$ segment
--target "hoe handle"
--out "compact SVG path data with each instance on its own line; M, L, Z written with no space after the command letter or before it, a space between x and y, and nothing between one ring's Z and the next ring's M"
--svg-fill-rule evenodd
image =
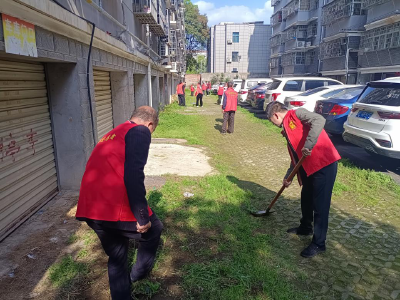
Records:
M290 174L287 178L287 181L292 181L292 180L297 173L302 164L306 157L304 156L301 157L301 158L294 168ZM278 199L282 193L285 189L285 187L283 184L279 191L274 198L268 207L266 211L267 212L269 212L272 207L273 207L275 203Z

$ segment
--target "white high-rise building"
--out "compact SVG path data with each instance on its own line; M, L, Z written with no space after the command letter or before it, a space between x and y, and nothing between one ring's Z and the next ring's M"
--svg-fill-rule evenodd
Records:
M208 71L214 73L247 73L253 76L266 76L269 72L270 44L271 30L271 25L266 25L262 21L258 22L240 23L223 22L210 28L210 44L208 49L209 55Z

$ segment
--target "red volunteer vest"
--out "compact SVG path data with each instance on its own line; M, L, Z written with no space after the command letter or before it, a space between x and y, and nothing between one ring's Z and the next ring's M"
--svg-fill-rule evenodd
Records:
M177 94L184 94L183 89L183 83L179 84L177 86Z
M125 145L125 136L129 130L137 125L128 121L113 129L102 138L95 147L86 166L81 185L76 217L85 217L93 220L112 221L136 221L130 207L124 181ZM149 206L148 211L150 216L153 214Z
M207 90L207 85L205 84L204 83L202 87L203 91Z
M308 177L323 168L341 159L340 156L324 129L323 129L316 144L312 150L312 154L304 160L302 166ZM298 158L302 157L301 149L303 148L309 131L309 127L303 125L296 115L294 110L289 110L283 121L283 124L288 140L297 154ZM292 163L295 164L292 157Z
M224 89L223 87L219 87L218 90L218 95L221 96L223 95Z
M231 88L228 88L225 92L225 94L227 98L226 106L224 110L225 112L230 111L236 111L237 109L237 103L238 93Z
M191 92L194 92L194 87L193 84L190 88Z
M199 83L197 86L196 95L199 94L203 94L203 91Z

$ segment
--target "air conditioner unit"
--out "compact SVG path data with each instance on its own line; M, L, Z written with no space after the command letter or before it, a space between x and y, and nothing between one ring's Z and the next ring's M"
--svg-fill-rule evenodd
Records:
M233 60L229 57L226 59L227 63L231 63L232 61Z
M232 39L227 39L227 44L232 44Z
M303 41L297 41L296 43L296 47L299 48L301 48L305 46L305 42Z

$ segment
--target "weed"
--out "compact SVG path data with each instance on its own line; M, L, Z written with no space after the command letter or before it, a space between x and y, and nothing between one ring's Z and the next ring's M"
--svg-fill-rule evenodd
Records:
M77 262L69 254L68 256L64 257L61 261L52 265L49 270L49 276L51 283L57 287L65 287L70 286L72 282L80 277L84 276L88 273L88 269L87 265L81 262Z
M72 244L76 242L78 240L78 236L74 233L70 235L67 242L68 244Z

